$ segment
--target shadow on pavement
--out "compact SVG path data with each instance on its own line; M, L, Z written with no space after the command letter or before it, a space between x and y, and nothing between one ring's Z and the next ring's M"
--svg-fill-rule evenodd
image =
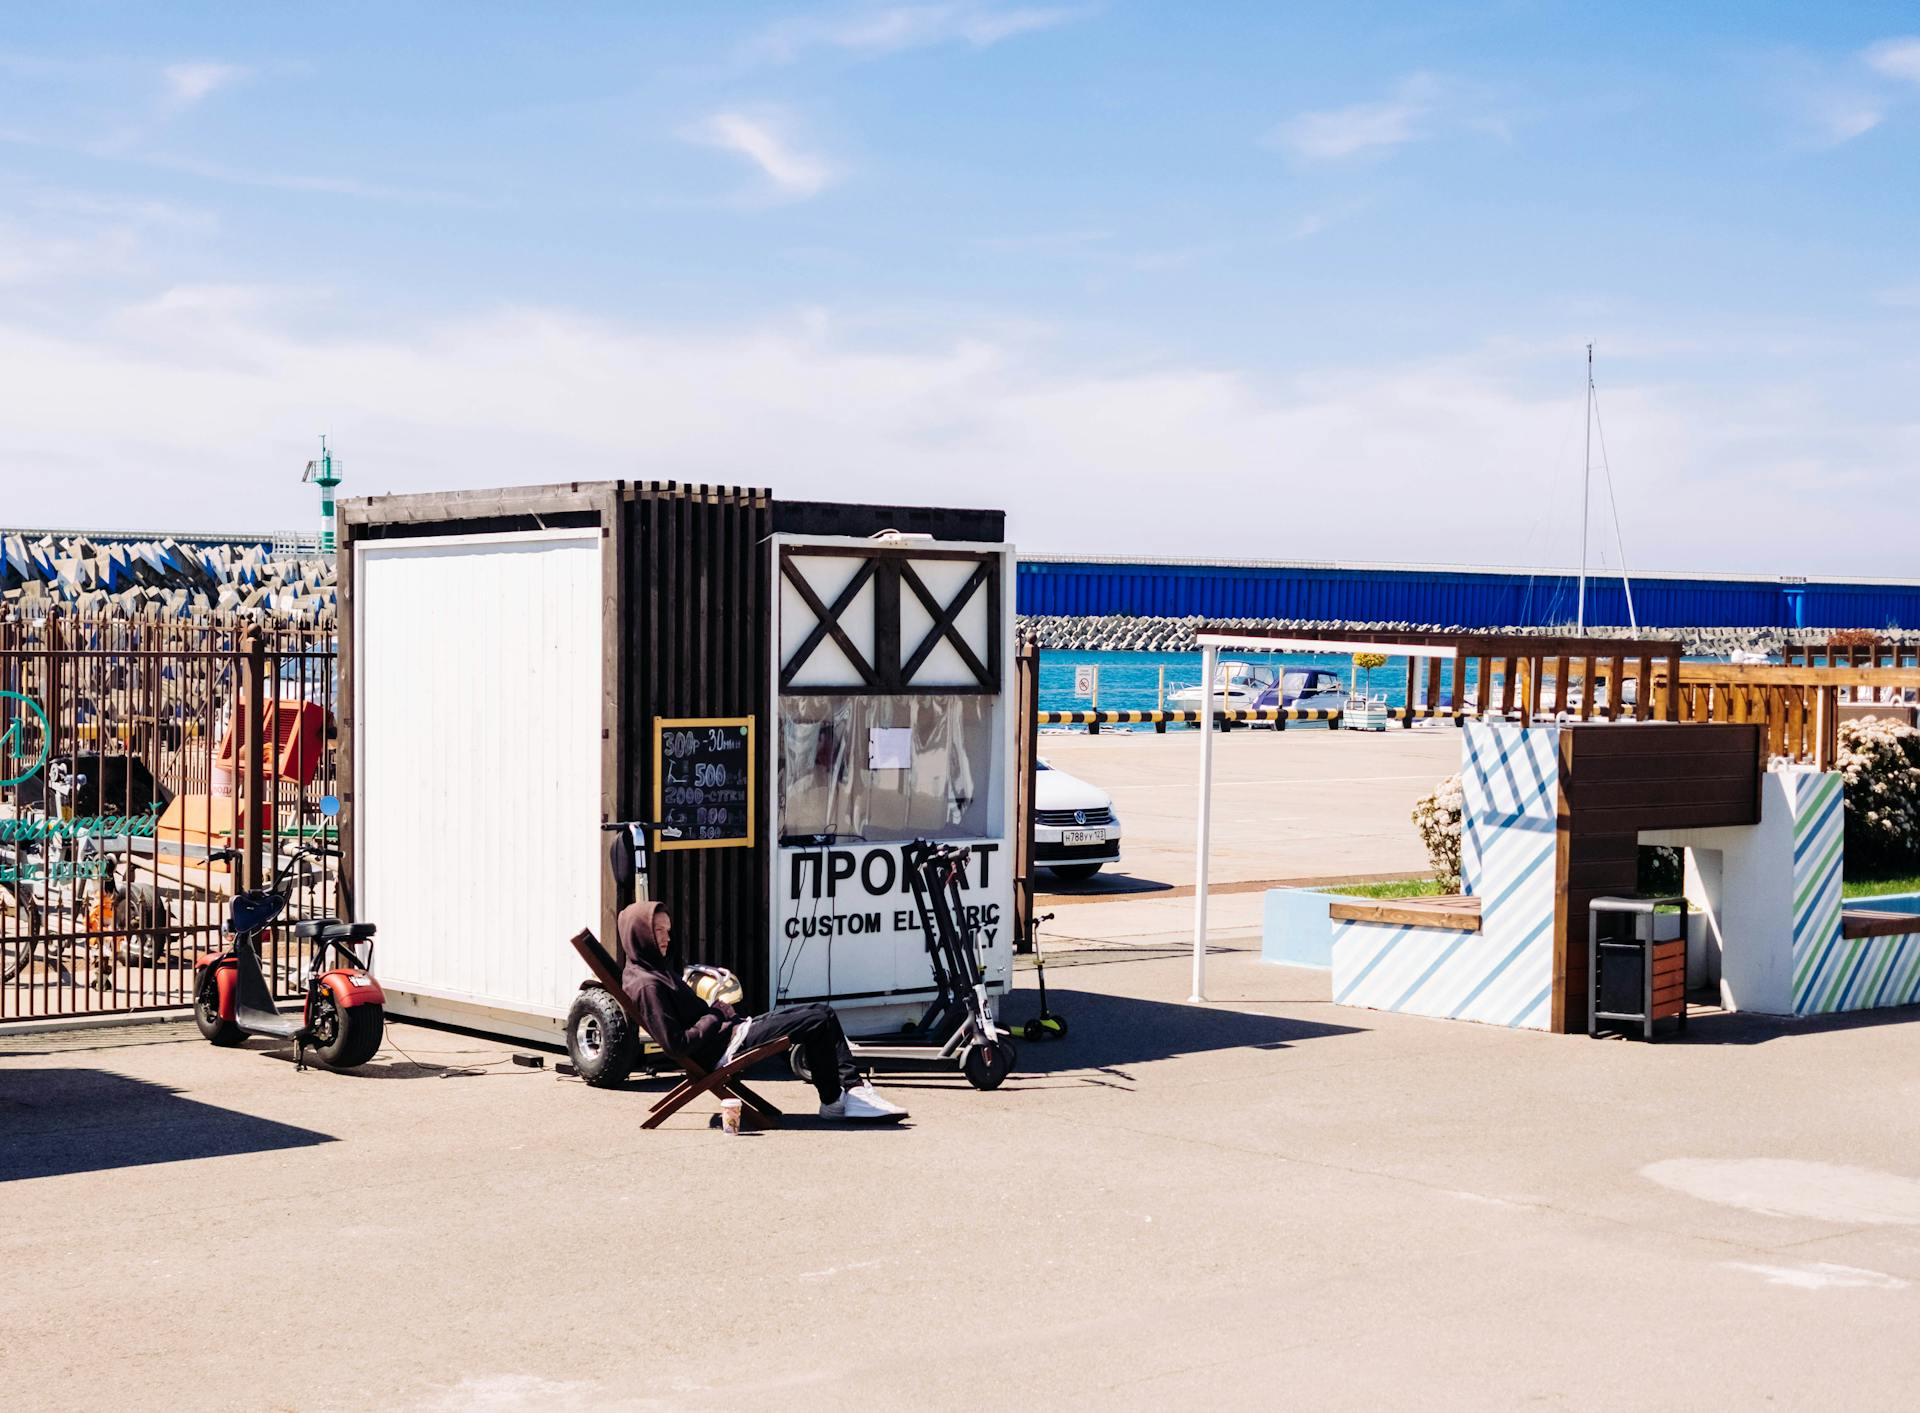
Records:
M331 1136L183 1098L175 1089L109 1072L81 1069L43 1068L0 1071L0 1182L303 1147L337 1141Z
M1044 881L1044 891L1036 893L1036 904L1042 906L1053 899L1075 899L1165 892L1175 888L1170 883L1123 874L1103 872L1088 881L1075 883L1049 875Z
M1685 1033L1663 1027L1656 1032L1656 1044L1731 1045L1756 1045L1803 1036L1920 1022L1920 1006L1900 1006L1795 1019L1740 1012L1719 1012L1691 1015Z
M1026 1041L1018 1031L1037 1010L1035 999L1023 993L1021 1008L1003 1013L1000 1024L1014 1031L1019 1060L1004 1086L1009 1090L1101 1084L1127 1091L1134 1082L1125 1067L1189 1054L1238 1049L1283 1050L1304 1042L1366 1032L1364 1027L1249 1014L1221 1008L1116 996L1049 987L1049 1009L1069 1020L1070 1034L1060 1041ZM885 1058L870 1062L875 1083L883 1090L968 1087L957 1066L930 1053L923 1059ZM676 1073L665 1071L654 1077L638 1071L619 1088L634 1095L663 1094L679 1081ZM759 1065L745 1077L752 1083L792 1078L786 1060L774 1060ZM793 1113L791 1127L861 1127Z
M1063 1041L1019 1042L1019 1073L1033 1074L1080 1069L1111 1069L1190 1054L1233 1049L1282 1050L1307 1041L1364 1033L1364 1028L1299 1019L1256 1015L1214 1007L1116 996L1049 987L1049 1010L1068 1019L1070 1033ZM1019 1010L1009 1007L1000 1022L1017 1032L1038 1007L1024 992Z

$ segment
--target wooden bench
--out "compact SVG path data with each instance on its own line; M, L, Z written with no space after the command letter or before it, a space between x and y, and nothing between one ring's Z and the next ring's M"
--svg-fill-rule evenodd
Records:
M759 1062L788 1051L792 1040L785 1037L738 1053L730 1062L710 1071L688 1057L664 1051L685 1076L676 1087L653 1104L649 1118L642 1123L642 1129L654 1129L702 1093L739 1099L744 1107L769 1124L778 1122L782 1112L741 1082L737 1077ZM602 987L614 998L640 1035L646 1032L639 1015L624 992L614 962L591 930L584 928L569 940Z
M1477 895L1456 894L1419 897L1374 899L1355 897L1339 897L1329 906L1329 916L1335 920L1369 922L1395 926L1474 932L1481 930L1481 898Z

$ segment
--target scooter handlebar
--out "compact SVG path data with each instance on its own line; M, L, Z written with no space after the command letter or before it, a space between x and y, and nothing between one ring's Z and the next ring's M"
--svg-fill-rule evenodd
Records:
M676 839L682 837L683 831L677 827L650 820L604 822L600 827L602 832L614 833L632 829L638 829L651 832L659 837Z

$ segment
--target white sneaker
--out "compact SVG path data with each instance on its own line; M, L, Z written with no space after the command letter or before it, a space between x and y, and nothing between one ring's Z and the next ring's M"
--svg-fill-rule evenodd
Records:
M839 1102L841 1116L851 1119L893 1119L907 1117L906 1110L881 1096L871 1084L862 1084L843 1093Z
M833 1101L820 1104L818 1112L820 1117L830 1119L842 1119L846 1117L846 1096L843 1092L841 1097Z

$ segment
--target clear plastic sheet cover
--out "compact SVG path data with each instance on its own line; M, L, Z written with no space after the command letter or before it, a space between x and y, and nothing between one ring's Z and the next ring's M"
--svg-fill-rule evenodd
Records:
M987 775L992 763L992 699L974 695L889 696L810 694L781 696L779 831L783 836L825 834L875 842L910 839L993 837L1000 821L988 818ZM870 732L877 727L911 730L911 764L903 769L868 769Z

